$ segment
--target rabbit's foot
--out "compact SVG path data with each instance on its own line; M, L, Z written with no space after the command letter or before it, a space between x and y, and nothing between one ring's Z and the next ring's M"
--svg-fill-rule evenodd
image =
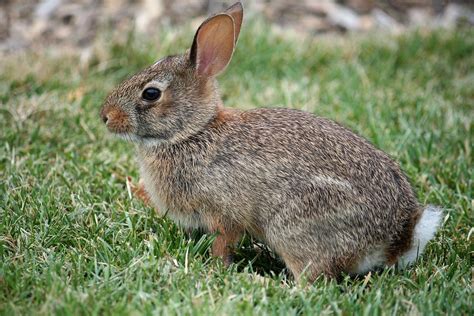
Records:
M140 179L137 185L133 184L130 177L128 177L128 180L130 184L133 195L140 199L141 200L147 205L151 205L150 199L149 195L145 189L143 179Z
M233 263L233 254L235 245L243 234L243 230L236 228L228 229L221 226L212 230L218 233L216 238L213 243L211 251L213 256L219 257L222 259L225 266L228 267Z

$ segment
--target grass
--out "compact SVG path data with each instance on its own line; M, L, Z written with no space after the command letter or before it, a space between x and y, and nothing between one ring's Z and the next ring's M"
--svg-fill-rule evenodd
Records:
M269 105L299 108L339 121L367 138L397 159L412 181L421 202L442 205L446 211L443 226L415 267L402 271L388 269L356 279L346 278L338 282L321 277L312 285L295 285L281 269L281 264L253 250L249 241L242 242L239 264L227 270L207 253L213 236L187 237L184 231L128 195L125 176L138 177L132 145L109 136L97 115L106 93L121 80L165 54L182 51L190 43L192 34L188 28L150 38L128 37L126 41L114 40L105 35L98 40L92 59L82 64L75 55L58 56L45 51L3 57L0 61L0 313L5 315L22 314L217 314L305 314L384 315L407 314L472 314L472 272L473 192L472 129L474 89L474 29L460 29L455 31L411 32L398 36L368 36L340 38L299 39L278 35L259 22L245 25L232 65L220 80L225 105L244 109Z

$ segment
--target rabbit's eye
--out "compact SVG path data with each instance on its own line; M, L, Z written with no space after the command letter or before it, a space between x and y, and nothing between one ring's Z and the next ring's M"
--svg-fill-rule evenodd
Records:
M161 91L159 89L152 87L148 88L146 88L142 93L142 98L147 101L155 101L159 99L161 95Z

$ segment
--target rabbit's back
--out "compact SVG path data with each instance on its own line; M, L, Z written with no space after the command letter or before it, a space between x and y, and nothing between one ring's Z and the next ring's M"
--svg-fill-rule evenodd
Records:
M397 164L385 153L377 149L363 138L334 122L305 112L286 109L259 109L241 113L222 126L222 134L217 137L215 148L209 158L208 171L225 185L232 185L231 179L235 179L236 185L249 182L254 184L253 190L257 188L264 190L277 190L289 197L300 196L309 190L320 190L326 192L318 197L323 205L326 199L334 198L334 201L326 201L328 205L346 204L350 198L350 204L357 203L382 208L391 208L395 206L411 210L417 204L409 183Z

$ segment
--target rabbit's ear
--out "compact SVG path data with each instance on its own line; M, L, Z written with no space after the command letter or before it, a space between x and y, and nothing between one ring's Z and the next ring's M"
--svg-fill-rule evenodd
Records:
M198 74L207 77L212 77L221 73L226 67L230 61L235 47L235 41L234 22L232 17L227 14L219 14L210 18L203 22L196 32L190 53L190 60L194 65Z
M243 17L243 7L241 3L242 2L237 2L231 6L224 11L224 13L229 15L233 18L234 22L234 26L235 44L236 44L240 33Z

